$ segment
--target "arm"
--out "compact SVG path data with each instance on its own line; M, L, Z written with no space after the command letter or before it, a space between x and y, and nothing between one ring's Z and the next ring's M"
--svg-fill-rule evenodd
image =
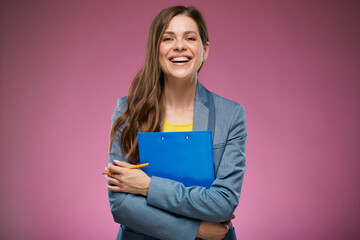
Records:
M238 105L237 109L234 114L230 125L226 144L216 176L215 181L209 189L197 186L191 187L185 187L181 183L167 179L156 177L152 177L147 197L147 203L152 206L178 214L192 218L196 218L216 222L224 222L230 219L238 203L242 185L244 172L246 167L245 156L245 146L247 135L244 106Z

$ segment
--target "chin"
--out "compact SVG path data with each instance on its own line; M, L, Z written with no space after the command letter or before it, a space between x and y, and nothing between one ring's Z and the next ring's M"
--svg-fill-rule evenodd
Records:
M195 77L196 77L196 71L195 73L191 71L172 71L167 74L170 78L183 79L191 79Z
M190 74L173 74L169 76L170 78L182 80L192 80L197 77L195 76L197 75Z

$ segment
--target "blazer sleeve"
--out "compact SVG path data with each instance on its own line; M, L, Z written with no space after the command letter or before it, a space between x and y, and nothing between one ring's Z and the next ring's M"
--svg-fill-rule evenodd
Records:
M246 168L245 153L245 146L247 137L247 133L244 107L241 105L237 105L237 109L233 115L231 123L229 127L227 140L223 154L213 183L209 189L197 186L185 187L182 183L168 179L153 176L150 185L147 198L147 203L152 206L184 216L204 220L216 222L222 222L230 219L238 204L242 186L244 174Z
M180 240L185 239L195 239L199 227L200 221L198 220L186 217L178 216L167 211L148 205L145 197L138 195L108 191L108 195L112 214L115 222L122 224L145 234L161 239L176 239ZM109 162L113 162L113 160L128 161L123 155L119 144L120 134L116 134L112 145L112 149L109 155ZM126 110L127 104L123 99L119 99L118 104L113 116L113 122Z

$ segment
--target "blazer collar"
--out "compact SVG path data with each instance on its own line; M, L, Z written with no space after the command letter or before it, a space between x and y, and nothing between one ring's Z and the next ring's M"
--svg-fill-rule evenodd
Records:
M201 131L210 130L214 133L215 116L214 109L214 102L212 94L198 81L197 82L195 101L194 110L193 126L193 130L196 131Z

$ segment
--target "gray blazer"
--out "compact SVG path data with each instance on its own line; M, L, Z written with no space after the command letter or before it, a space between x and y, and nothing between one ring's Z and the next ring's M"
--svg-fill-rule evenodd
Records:
M121 224L117 239L149 239L194 240L201 220L217 222L224 222L231 218L239 202L244 173L246 166L245 155L245 148L247 133L244 106L216 95L207 90L203 85L198 82L196 91L193 126L193 131L212 130L213 136L213 150L215 173L215 180L209 189L197 186L187 187L178 182L171 180L154 176L152 177L147 197L131 194L108 191L110 206L114 221ZM116 134L109 157L109 163L114 160L129 161L123 155L119 144L120 134ZM113 122L126 111L127 107L126 97L119 98L112 118ZM225 239L236 239L234 228L231 227Z

